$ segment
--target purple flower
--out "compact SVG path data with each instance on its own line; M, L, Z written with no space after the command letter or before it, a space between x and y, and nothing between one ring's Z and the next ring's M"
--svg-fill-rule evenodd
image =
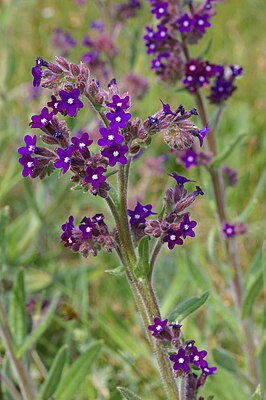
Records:
M63 168L63 174L65 174L67 172L71 165L72 159L71 159L73 152L73 146L70 146L66 149L64 149L58 148L56 151L59 157L59 161L58 159L54 164L55 168Z
M182 245L183 243L183 241L181 237L182 233L182 231L180 230L168 229L166 236L163 239L163 241L168 243L168 247L171 251L173 249L175 245Z
M188 182L196 182L193 180L187 179L187 178L177 174L174 172L168 175L175 179L178 185L181 186Z
M151 116L148 116L149 123L152 125L158 125L160 121L159 120L158 118L155 118Z
M112 98L112 102L110 103L106 103L106 104L109 108L113 108L115 110L118 108L125 110L129 108L129 96L123 97L125 98L120 98L120 96L116 95L115 94Z
M79 228L82 233L82 240L90 239L93 235L93 230L96 226L96 224L92 222L90 218L86 218L86 219L85 223L79 225Z
M194 166L198 165L198 160L197 162L198 156L199 155L195 152L191 150L186 150L183 156L180 158L182 162L183 162L186 169L189 169L191 166L196 165Z
M53 95L51 97L51 101L47 103L48 107L52 108L52 114L56 115L59 111L58 107L60 103L60 100L58 99Z
M63 231L63 233L61 236L62 241L66 242L65 243L64 246L67 247L71 247L72 245L75 241L74 237L72 235L72 231L74 227L74 217L72 216L70 216L68 221L64 224L61 227Z
M27 134L24 138L24 139L26 146L27 147L22 147L18 149L18 153L22 155L30 155L34 153L35 153L37 140L37 136L35 135L32 137L28 135Z
M138 202L134 210L127 210L128 214L130 217L130 224L133 225L137 225L141 223L145 223L147 217L157 213L152 212L152 206L151 204L143 205L139 202Z
M194 27L202 33L205 33L206 29L207 28L211 27L211 25L209 21L209 15L207 14L200 15L196 14L194 16Z
M236 225L232 225L228 223L225 223L223 228L223 232L226 237L229 238L236 235L235 226Z
M45 106L41 111L41 114L39 115L35 115L31 117L31 122L30 124L31 128L42 128L48 125L52 118L53 114L48 112L48 110Z
M166 15L167 14L168 6L168 2L166 2L157 1L151 5L155 8L152 8L151 12L153 14L155 14L157 19L159 19Z
M153 332L152 336L156 336L162 332L163 332L164 329L168 322L168 320L167 319L163 320L162 321L159 317L155 317L154 320L154 325L149 325L148 328L150 331L154 331Z
M87 177L86 175L85 181L92 184L93 189L97 189L100 185L100 183L105 182L106 178L103 174L106 171L105 168L101 167L94 169L89 166L86 170Z
M188 14L187 13L182 16L182 17L177 20L178 25L178 29L180 33L189 33L192 29L194 25L194 20L190 18Z
M151 69L158 70L164 67L164 63L163 65L162 60L164 58L166 58L166 59L170 57L170 54L166 52L162 52L164 53L159 54L156 58L152 60L152 64Z
M81 154L86 153L88 149L86 148L89 146L93 143L93 140L89 139L89 134L85 132L79 137L72 137L71 140L73 144L73 150L78 150Z
M64 111L71 117L72 117L76 116L77 112L77 110L82 108L83 104L79 99L80 92L78 88L76 88L69 92L62 90L59 93L59 94L62 100L58 106L59 111Z
M160 98L160 100L163 106L163 111L165 115L177 115L177 113L173 112L171 109L169 104L165 104Z
M31 155L25 154L19 159L19 163L24 167L22 173L22 175L24 178L28 176L33 177L35 167L36 167L38 163L38 159L36 158L32 158Z
M105 28L104 26L104 22L101 20L93 20L90 25L91 28L97 30L102 33L102 31L103 33Z
M116 163L127 164L127 159L125 156L128 150L128 146L122 146L118 144L115 143L109 147L106 148L101 151L101 154L109 159L109 164L112 168L115 164L116 166Z
M41 82L42 72L42 68L38 66L36 66L32 68L33 82L33 86L35 87L39 87Z
M194 237L195 237L195 233L193 230L194 227L196 227L197 223L196 221L190 221L189 219L189 215L187 212L185 215L184 213L183 219L180 225L180 229L182 232L182 233L184 240L187 236Z
M157 40L158 41L162 41L166 39L167 39L168 35L168 32L167 27L166 27L163 25L158 25L157 27L158 31L155 33L155 37Z
M191 353L189 359L190 357L190 362L194 364L195 367L199 368L203 368L208 366L208 362L203 359L207 356L207 351L204 350L200 351L199 352L196 346L193 346L191 349Z
M146 32L146 35L142 38L146 41L150 41L155 38L155 34L153 28L149 27L146 27L147 34Z
M117 125L121 128L125 128L126 126L127 121L131 118L131 114L129 113L125 113L122 108L118 108L114 111L116 112L110 112L106 114L106 116L110 122Z
M111 124L110 127L110 129L105 128L101 128L100 131L102 138L97 141L99 142L97 142L99 146L109 146L113 144L114 143L121 143L124 141L124 137L117 132L119 132L119 128L117 125L113 124Z
M95 214L92 218L92 222L97 223L103 222L104 218L105 218L103 214Z
M206 376L211 375L213 375L217 369L217 367L209 367L208 365L202 368L202 374Z
M236 89L236 87L233 83L233 80L230 79L228 80L223 77L218 77L215 82L215 83L211 88L211 93L208 97L211 103L218 104L228 99Z
M238 77L238 76L242 75L243 71L243 67L240 67L236 65L230 65L230 69L232 73L232 74L234 77Z
M186 351L182 348L180 348L177 354L173 354L169 357L172 362L174 362L173 370L182 370L186 373L190 371L189 365L190 359L189 361L189 356L186 355Z
M207 126L205 127L198 132L197 137L199 138L200 146L201 147L202 147L205 136L210 132L210 128L208 128Z

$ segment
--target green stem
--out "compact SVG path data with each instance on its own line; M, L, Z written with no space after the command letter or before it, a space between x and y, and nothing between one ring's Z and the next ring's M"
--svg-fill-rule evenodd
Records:
M10 363L16 371L17 375L18 383L23 399L24 400L35 400L35 396L33 388L31 383L30 378L22 362L16 357L15 348L9 328L7 323L4 309L0 302L0 336L2 340L8 358Z
M153 272L156 260L159 254L162 247L162 242L160 238L158 238L156 244L155 244L153 249L152 252L150 259L150 267L148 277L149 281L153 280L152 279Z
M180 400L185 400L186 398L186 377L184 376L180 376L178 379L178 384L179 394Z
M21 397L19 393L16 388L6 375L1 372L0 373L0 381L2 381L5 385L10 393L13 397L14 400L21 400Z

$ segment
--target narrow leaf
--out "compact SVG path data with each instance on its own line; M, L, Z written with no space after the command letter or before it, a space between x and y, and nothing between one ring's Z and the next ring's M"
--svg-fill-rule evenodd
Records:
M47 330L51 323L56 310L59 298L59 295L56 295L53 300L46 314L42 319L37 327L31 334L27 336L24 342L17 352L17 357L21 357L27 349L36 344L36 343L46 330Z
M125 267L123 266L119 266L113 269L111 269L105 270L105 272L110 274L113 275L117 276L121 276L125 270Z
M193 297L183 302L176 307L176 309L171 312L169 316L169 320L172 322L173 321L178 321L179 323L192 313L202 306L206 301L209 295L209 292L205 292L199 297Z
M137 263L134 268L134 273L137 278L140 279L146 278L148 274L149 270L149 240L148 236L143 236L140 241L138 247L138 252L139 254Z
M259 202L260 197L264 194L264 192L266 184L266 170L262 175L258 183L255 191L249 202L238 218L238 220L243 222L247 221L247 220Z
M9 207L7 206L0 211L0 271L6 262L6 242L7 244L6 237L6 229L8 224L9 218Z
M12 292L11 297L9 309L9 325L14 339L17 345L20 346L24 340L26 336L26 309L25 305L26 303L26 299L24 281L24 275L22 270L19 270Z
M38 397L38 400L46 400L51 396L53 395L59 383L66 360L67 359L68 347L67 345L63 345L59 350L53 362L50 370L48 376L43 384Z
M238 135L224 148L224 150L215 157L214 157L212 162L210 166L212 168L216 168L228 158L237 146L239 146L246 137L248 135L243 133Z
M261 400L262 398L260 386L260 384L256 389L252 396L251 395L250 400Z
M102 346L102 342L96 342L91 345L86 352L79 357L71 366L63 377L54 395L57 400L72 400L75 393L79 388L88 374L90 368L96 359L100 350Z
M129 400L141 400L141 399L138 395L134 394L131 390L121 387L117 387L117 389L123 397L124 399Z

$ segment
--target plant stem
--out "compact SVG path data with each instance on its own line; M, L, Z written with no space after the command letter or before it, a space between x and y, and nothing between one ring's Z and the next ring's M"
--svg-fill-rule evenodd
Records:
M10 363L16 372L19 386L23 399L24 400L35 400L35 396L33 388L31 383L30 378L22 362L16 357L14 343L7 323L4 309L0 302L0 335Z
M152 276L155 264L157 257L159 254L162 246L162 242L160 238L158 238L156 244L154 246L150 259L150 267L148 277L149 281L153 280L152 279Z
M256 357L256 349L255 345L250 321L243 321L241 317L241 310L243 294L243 279L237 251L236 241L234 237L231 237L225 244L227 258L230 264L232 265L234 273L234 277L231 283L233 291L233 299L238 311L241 326L243 334L243 346L247 361L249 374L254 383L258 383L258 367ZM224 181L223 181L221 168L217 168L208 170L210 174L214 193L215 202L220 224L223 225L227 220ZM215 135L216 131L222 111L221 105L210 133L206 136L209 150L213 153L214 157L217 153ZM197 89L194 95L197 108L203 126L208 125L208 118L204 103L200 89ZM190 56L188 47L185 39L182 37L182 47L186 60L190 61Z
M186 399L186 395L185 391L186 387L186 378L185 376L181 376L178 378L178 382L179 394L181 400L185 400Z
M5 384L8 389L8 390L13 397L14 400L21 400L21 397L19 393L16 388L6 375L1 372L0 373L0 380Z

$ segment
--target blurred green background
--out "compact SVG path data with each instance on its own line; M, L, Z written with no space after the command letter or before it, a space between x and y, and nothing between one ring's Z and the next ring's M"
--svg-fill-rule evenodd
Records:
M128 387L146 399L163 399L164 395L154 361L149 351L148 343L125 278L112 276L104 271L118 266L115 255L103 254L96 258L84 259L64 248L60 241L60 227L71 214L78 218L98 212L108 212L99 200L72 190L67 176L60 176L56 173L42 181L22 179L17 150L22 145L24 135L32 132L28 126L32 114L38 114L48 99L47 91L42 90L37 99L30 99L31 69L37 56L52 61L56 51L50 44L54 28L59 27L69 32L79 44L84 35L90 33L89 22L101 18L98 1L88 1L86 5L78 6L71 0L52 1L38 0L0 0L0 149L1 153L0 172L0 197L1 209L8 205L11 211L5 237L3 225L1 231L1 291L8 296L9 284L13 281L20 266L25 272L28 297L40 293L51 300L56 292L60 292L64 306L38 344L38 353L48 369L59 346L65 343L70 344L69 360L73 359L94 339L103 339L105 344L97 362L76 396L76 400L121 399L116 386ZM247 234L237 239L247 286L262 280L260 250L265 234L265 160L266 58L265 35L266 1L262 0L230 0L218 5L212 28L200 45L193 48L193 55L200 54L211 40L209 60L216 63L237 64L244 67L244 78L238 81L238 89L227 105L218 133L219 148L224 148L238 133L246 133L246 138L232 153L226 163L239 172L239 184L227 192L229 214L232 221L241 214L252 198L252 207L245 213L245 222L249 225ZM250 388L248 377L239 369L244 366L239 328L231 302L226 293L224 281L230 272L223 259L208 174L203 170L190 169L186 176L197 181L206 193L205 197L198 200L191 208L192 217L198 221L196 240L186 240L186 245L171 252L164 249L157 263L154 283L164 318L181 301L209 290L211 295L204 307L184 321L183 330L186 339L196 339L199 347L209 349L211 365L222 363L216 376L210 378L202 393L214 394L218 400L243 400L249 398ZM147 2L142 0L143 7L136 18L130 19L122 30L117 45L121 50L113 63L117 80L131 70L149 79L149 90L143 100L132 99L134 115L145 118L160 109L160 98L175 107L182 102L186 108L194 106L191 96L159 82L149 68L150 59L146 54L142 38L145 28L152 20ZM143 177L141 166L146 157L168 152L161 138L157 138L149 150L134 163L131 180L132 187L144 189L143 201L154 203L155 210L159 210L162 192L166 185L166 175L155 176L150 170ZM266 325L265 296L260 286L251 302L249 313L252 317L259 343L263 342L263 330ZM95 125L95 117L88 108L81 111L80 117L70 122L73 131L85 127L91 130ZM69 60L77 64L85 48L78 45L70 51ZM184 172L170 155L166 165L166 172ZM67 320L69 306L76 311L79 319ZM253 260L252 273L246 273ZM35 370L36 379L43 380ZM3 210L0 218L3 223L4 215ZM257 187L258 196L253 197Z

